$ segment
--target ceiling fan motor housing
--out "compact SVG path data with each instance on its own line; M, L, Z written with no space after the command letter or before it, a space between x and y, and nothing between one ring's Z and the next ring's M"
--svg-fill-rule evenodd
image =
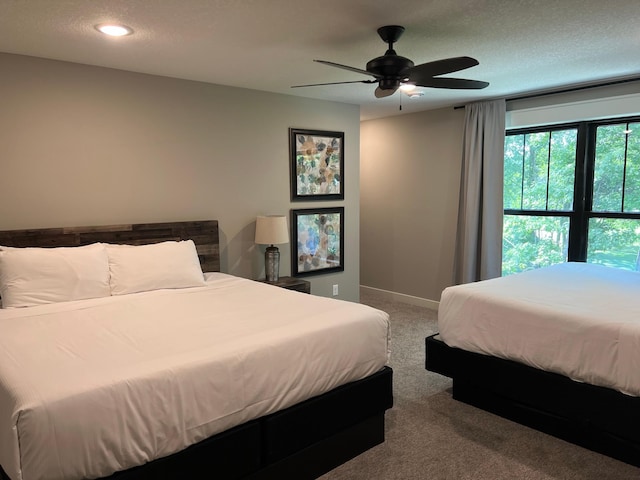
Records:
M366 64L366 70L371 73L379 79L379 84L380 88L385 89L397 88L401 82L406 81L407 77L401 73L414 66L414 62L407 58L396 55L395 50L388 50L385 55L373 59Z
M379 87L384 90L393 89L397 89L403 81L407 80L406 76L401 73L415 65L410 59L397 55L392 45L401 37L405 29L401 26L395 25L387 25L379 28L377 31L382 40L388 44L388 49L384 56L377 57L367 63L366 70L378 78L379 82Z

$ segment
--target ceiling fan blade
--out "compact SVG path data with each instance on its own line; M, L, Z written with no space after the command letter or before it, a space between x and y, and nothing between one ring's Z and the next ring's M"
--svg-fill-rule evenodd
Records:
M309 87L314 86L333 85L342 84L359 83L363 83L368 84L375 83L378 81L376 80L371 79L369 80L345 81L340 82L318 83L314 84L296 85L290 87L290 88Z
M481 89L486 88L489 84L488 82L456 78L451 78L441 77L439 78L430 78L425 81L415 84L418 86L435 88L456 89Z
M389 89L383 89L379 87L377 87L375 91L375 97L378 98L383 98L391 95L395 93L398 87Z
M377 78L378 76L372 73L365 70L336 63L328 61L320 60L313 60L316 62L335 67L347 70L354 72L363 74L376 77Z
M454 72L472 67L480 64L476 59L465 56L461 57L454 57L425 63L417 65L402 72L403 75L406 75L411 83L419 83L426 81L432 77Z

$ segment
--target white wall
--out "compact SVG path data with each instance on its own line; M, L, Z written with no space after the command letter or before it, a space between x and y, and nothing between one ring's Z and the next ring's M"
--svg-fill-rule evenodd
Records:
M507 129L544 125L639 115L640 111L640 80L590 88L582 89L570 92L552 94L531 98L511 101L507 103L506 125Z
M208 219L220 220L222 271L249 278L263 277L263 247L256 247L253 242L256 214L288 214L291 208L344 205L346 214L345 272L311 277L313 294L331 296L331 284L340 284L340 299L359 300L359 107L294 97L16 55L0 54L0 230L13 229ZM341 202L290 203L288 127L345 131L345 200ZM290 245L281 245L281 276L290 274Z
M420 303L420 300L439 301L442 289L452 284L454 249L462 151L463 109L449 108L361 122L361 282L363 286L403 295L405 301Z

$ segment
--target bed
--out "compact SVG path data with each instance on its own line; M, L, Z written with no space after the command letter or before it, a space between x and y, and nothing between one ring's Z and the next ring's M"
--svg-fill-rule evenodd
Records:
M426 369L452 378L454 398L631 464L640 466L640 273L591 264L569 262L505 277L446 288L442 294L438 315L439 333L426 338Z
M383 312L361 304L314 296L220 273L217 221L194 221L0 232L0 291L4 308L0 310L0 461L3 480L107 478L114 480L182 478L255 479L315 478L384 440L384 414L392 405L392 372L388 365L388 316ZM42 271L55 272L57 284L41 283ZM31 274L37 283L20 283Z

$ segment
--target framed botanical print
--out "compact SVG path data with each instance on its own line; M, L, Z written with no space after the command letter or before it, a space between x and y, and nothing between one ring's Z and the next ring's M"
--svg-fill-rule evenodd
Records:
M291 246L292 258L291 265L292 275L297 276L325 273L344 270L344 207L334 207L332 208L302 209L291 210L291 227L292 242Z
M291 201L321 200L344 199L344 132L339 132L312 130L306 130L290 128L290 160L291 182Z

